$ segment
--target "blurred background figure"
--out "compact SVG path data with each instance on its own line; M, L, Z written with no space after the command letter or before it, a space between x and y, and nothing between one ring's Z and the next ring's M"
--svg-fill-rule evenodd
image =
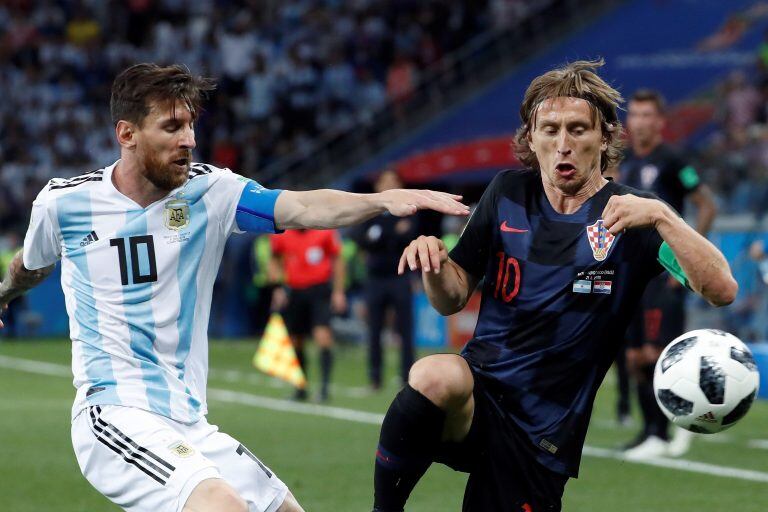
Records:
M677 428L675 442L671 444L668 432L669 422L657 404L653 390L653 374L656 361L667 343L684 332L686 327L685 310L686 290L676 279L665 272L649 283L635 318L627 330L627 365L637 384L637 395L643 419L643 428L636 438L625 447L626 457L644 458L666 455L680 456L687 450L691 439L687 432ZM689 200L695 206L697 213L695 229L703 235L707 235L717 213L717 209L709 189L701 180L695 168L681 155L663 141L663 131L666 124L665 99L656 91L642 88L633 94L628 104L627 127L630 139L630 145L619 168L619 181L637 189L652 192L669 204L680 214L684 214L685 201ZM628 415L628 386L626 382L620 385L619 417Z
M394 319L394 326L400 342L400 366L402 383L407 380L408 373L414 361L412 288L410 276L397 274L397 265L404 248L415 236L417 232L414 219L400 218L389 215L381 215L370 220L356 228L351 234L360 250L364 251L367 271L367 278L364 291L368 320L368 373L371 387L376 391L382 386L382 333L388 312L392 312ZM404 187L403 183L396 172L388 169L380 174L375 183L375 192Z
M17 338L21 333L21 324L26 301L23 296L13 301L8 305L8 309L2 313L2 319L5 326L0 332L0 337L11 338ZM13 258L22 246L22 239L15 231L10 231L0 236L0 281L4 279Z
M335 230L289 230L282 234L271 236L272 257L270 261L271 282L282 282L286 286L274 288L272 307L275 311L282 311L289 334L304 374L308 376L305 343L310 338L315 341L319 350L321 385L318 399L325 403L330 397L330 383L333 358L332 351L335 340L330 326L331 312L343 313L347 306L344 290L345 278L344 260L341 256L341 239ZM307 400L307 389L297 389L294 397L298 400Z

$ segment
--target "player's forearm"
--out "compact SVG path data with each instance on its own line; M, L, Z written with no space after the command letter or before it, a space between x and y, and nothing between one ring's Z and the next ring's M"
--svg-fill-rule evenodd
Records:
M732 275L728 263L720 251L710 242L687 224L666 205L662 205L659 210L655 226L660 235L670 247L687 278L691 289L702 295L707 301L716 306L723 306L732 303L738 290L738 285Z
M284 212L276 211L276 221L280 229L294 229L298 228L315 229L329 229L347 226L365 221L385 211L385 206L380 194L360 194L328 189L321 189L312 191L296 192L283 191L283 194L296 194L295 198L300 207Z
M7 274L0 285L0 304L6 304L17 297L21 295L41 282L52 272L55 266L47 267L35 270L29 270L24 267L22 257L23 251L20 250L11 261Z
M422 272L422 279L426 294L432 306L442 315L447 316L462 310L465 306L471 294L474 290L474 286L470 279L457 269L457 265L449 259L442 267L439 274L432 272Z

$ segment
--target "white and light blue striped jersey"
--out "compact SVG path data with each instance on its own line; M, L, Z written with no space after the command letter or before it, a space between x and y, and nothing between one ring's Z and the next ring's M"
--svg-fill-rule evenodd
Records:
M116 164L70 180L52 179L34 201L30 225L24 242L23 261L27 269L38 269L62 261L61 283L65 296L72 342L74 384L77 390L72 418L87 405L124 405L148 410L184 423L193 423L206 413L206 386L208 363L207 331L213 287L227 238L234 232L275 232L274 205L281 191L265 189L255 182L226 170L203 164L191 164L188 182L162 199L144 208L116 190L111 177Z

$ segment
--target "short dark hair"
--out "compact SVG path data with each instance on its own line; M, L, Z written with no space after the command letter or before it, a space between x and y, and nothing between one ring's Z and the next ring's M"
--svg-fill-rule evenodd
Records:
M654 103L658 113L664 116L666 109L666 102L663 96L659 91L653 89L644 88L636 90L630 99L630 102L650 102Z
M114 80L111 91L110 108L112 121L115 125L122 119L141 126L143 121L150 112L151 102L168 102L173 106L176 100L182 100L187 106L195 120L201 109L202 102L215 87L215 83L212 79L192 75L187 67L182 65L161 66L153 63L140 63L125 69Z
M623 143L621 137L622 127L617 115L617 110L623 100L620 93L597 75L596 70L605 64L603 59L588 61L576 61L538 76L531 83L526 91L520 110L522 125L516 132L514 146L516 157L526 166L538 169L539 163L535 154L529 147L528 138L535 127L535 115L540 104L547 99L562 97L580 98L588 102L594 122L600 128L608 148L601 154L601 172L618 164L622 158Z

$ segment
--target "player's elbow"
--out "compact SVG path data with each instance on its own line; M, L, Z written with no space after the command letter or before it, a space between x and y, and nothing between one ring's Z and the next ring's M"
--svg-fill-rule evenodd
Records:
M738 292L738 284L732 275L728 275L712 284L703 294L709 303L716 307L724 307L734 302Z

